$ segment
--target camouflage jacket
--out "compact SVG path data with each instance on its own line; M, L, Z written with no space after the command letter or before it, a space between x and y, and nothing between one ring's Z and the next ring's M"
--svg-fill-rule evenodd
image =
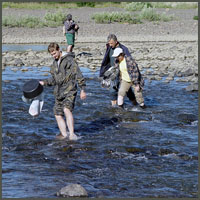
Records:
M76 61L75 61L74 57L72 53L68 53L68 54L62 56L60 62L60 63L59 67L57 61L54 60L53 64L52 64L50 72L52 76L50 78L43 80L45 86L55 86L54 90L54 94L56 98L56 99L61 100L67 97L67 96L74 95L77 93L77 84L82 89L84 89L86 85L85 80Z
M138 65L132 57L125 55L126 62L127 66L127 70L132 83L136 85L139 84L142 88L144 85L144 80L142 76L138 67ZM119 68L119 63L115 62L115 67L118 68Z

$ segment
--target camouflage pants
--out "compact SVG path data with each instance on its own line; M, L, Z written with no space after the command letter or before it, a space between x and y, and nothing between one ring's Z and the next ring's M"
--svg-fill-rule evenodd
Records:
M54 111L54 115L64 115L64 108L67 108L72 112L74 108L76 96L77 93L73 94L69 96L69 95L61 100L57 100L55 97L55 104L53 109Z
M144 103L144 99L142 94L142 90L138 91L136 91L136 88L134 84L130 82L127 82L123 80L121 80L120 86L118 94L119 95L124 97L126 94L126 93L130 88L131 87L133 88L137 103L140 104Z

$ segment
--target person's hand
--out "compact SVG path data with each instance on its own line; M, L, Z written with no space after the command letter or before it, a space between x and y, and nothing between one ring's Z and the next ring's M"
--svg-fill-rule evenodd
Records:
M81 100L84 100L86 97L86 92L85 94L84 90L81 90L80 95Z
M140 90L141 89L139 84L138 83L135 87L136 91L139 92Z
M40 81L38 82L42 85L44 85L44 81Z

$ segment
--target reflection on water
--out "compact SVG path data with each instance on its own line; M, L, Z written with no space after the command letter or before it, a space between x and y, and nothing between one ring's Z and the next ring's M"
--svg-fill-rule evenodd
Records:
M85 68L81 68L87 80L87 100L81 101L78 95L74 112L75 122L75 132L82 138L76 142L55 140L55 136L58 132L52 109L54 103L53 88L45 87L45 103L41 115L35 119L28 114L28 106L21 100L23 84L29 79L34 78L40 79L46 78L45 74L49 67L30 67L28 71L13 71L8 66L2 73L2 186L3 198L20 198L33 197L52 198L59 189L69 183L77 183L86 188L90 197L105 197L109 198L124 197L197 197L198 179L198 136L197 132L198 122L198 94L186 92L183 83L172 82L168 84L156 81L146 82L144 97L148 108L144 111L132 106L129 101L125 98L126 110L120 110L116 108L110 108L109 92L101 87L98 78L98 72L92 72Z

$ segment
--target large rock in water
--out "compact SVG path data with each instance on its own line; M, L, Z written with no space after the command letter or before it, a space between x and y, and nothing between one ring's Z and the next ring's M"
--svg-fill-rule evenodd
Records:
M196 83L192 84L185 88L187 92L188 91L198 91L198 85L199 84Z
M68 197L87 197L88 195L87 191L80 185L78 184L70 184L70 185L63 187L58 193L57 191L57 196Z

